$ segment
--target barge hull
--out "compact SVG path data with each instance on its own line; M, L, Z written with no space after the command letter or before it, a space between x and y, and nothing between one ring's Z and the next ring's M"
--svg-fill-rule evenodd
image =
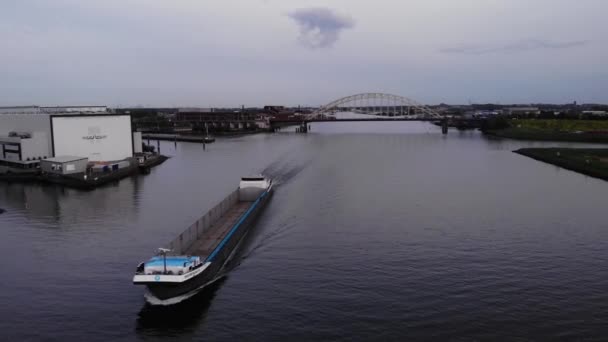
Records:
M222 208L222 203L232 203L229 207L223 209L224 213L212 224L201 231L196 223L198 237L190 243L184 243L183 233L175 242L184 248L176 250L177 254L195 255L205 258L204 270L195 276L183 282L170 283L153 281L145 283L151 295L160 302L180 297L186 298L202 289L206 285L212 282L221 275L221 271L233 253L267 204L272 194L272 188L270 188L253 201L234 201L234 192L218 205ZM191 235L187 230L184 234ZM208 215L213 212L214 208Z

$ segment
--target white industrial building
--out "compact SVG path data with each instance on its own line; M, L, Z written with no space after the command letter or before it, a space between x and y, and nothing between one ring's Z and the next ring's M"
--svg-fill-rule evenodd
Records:
M51 148L52 140L51 140L50 117L44 114L30 114L23 113L19 114L0 114L0 161L4 161L2 164L12 166L20 166L24 168L30 168L36 165L39 160L53 156Z
M50 115L53 156L61 156L65 155L87 157L91 161L112 161L121 160L133 156L133 140L130 115Z
M55 157L85 158L93 162L106 162L123 160L132 156L137 152L141 152L141 135L133 136L131 124L131 116L127 114L89 114L55 115L37 112L39 113L0 114L0 164L25 168L38 167L39 160ZM134 145L134 138L138 141L139 145Z

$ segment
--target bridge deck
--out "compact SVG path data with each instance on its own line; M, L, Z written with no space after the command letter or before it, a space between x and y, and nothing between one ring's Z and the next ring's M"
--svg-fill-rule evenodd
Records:
M217 245L225 236L228 232L237 222L242 215L246 212L253 202L239 201L222 216L208 229L186 250L186 254L199 256L203 259L207 257L214 249Z
M363 122L392 121L416 121L439 122L448 118L392 118L372 118L368 119L362 118L338 119L303 119L281 120L270 120L271 124L291 123L295 124L300 123L329 122ZM484 119L477 118L452 118L453 121L458 122L480 122Z

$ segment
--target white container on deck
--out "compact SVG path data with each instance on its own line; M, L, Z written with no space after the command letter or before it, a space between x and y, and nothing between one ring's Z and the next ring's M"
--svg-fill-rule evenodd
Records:
M271 181L260 175L259 176L245 177L242 178L239 185L239 201L255 201L263 192L267 190L270 186Z

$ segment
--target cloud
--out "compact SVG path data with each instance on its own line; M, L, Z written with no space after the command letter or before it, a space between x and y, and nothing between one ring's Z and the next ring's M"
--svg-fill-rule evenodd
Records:
M300 31L298 39L304 46L314 49L331 47L339 39L339 35L342 30L354 27L354 22L351 18L339 15L330 9L326 8L309 8L305 9L298 9L288 14L289 17L294 20L299 27Z
M536 50L552 50L573 48L583 46L588 44L588 41L574 41L554 42L545 40L533 39L528 40L524 40L504 45L493 45L489 44L483 45L464 45L440 49L440 52L448 54L455 54L478 55L497 53L514 53L531 51Z

